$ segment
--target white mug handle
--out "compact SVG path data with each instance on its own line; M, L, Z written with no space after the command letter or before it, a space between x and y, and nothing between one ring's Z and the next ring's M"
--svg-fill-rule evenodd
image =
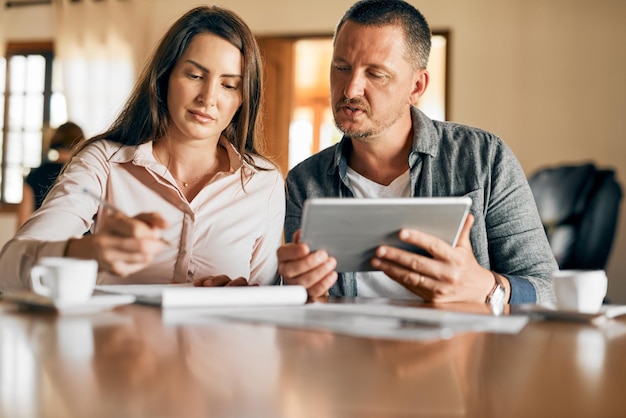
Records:
M34 266L31 270L31 280L32 288L35 293L45 297L50 297L52 293L51 289L43 285L41 279L45 274L47 272L47 268L44 266Z

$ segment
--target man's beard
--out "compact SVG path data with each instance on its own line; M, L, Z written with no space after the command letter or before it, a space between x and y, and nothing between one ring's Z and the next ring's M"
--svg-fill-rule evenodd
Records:
M375 132L371 130L353 130L355 129L350 130L345 128L340 124L335 121L335 124L337 128L338 129L346 136L351 138L360 139L366 139L371 137L374 136Z
M352 138L366 141L370 138L375 138L394 124L400 119L404 111L400 106L395 113L385 115L385 119L381 120L375 120L371 118L371 109L368 104L359 99L346 99L344 98L335 105L333 115L336 127L346 136ZM341 109L345 105L359 109L368 116L371 123L369 129L349 129L337 120L336 115Z
M344 98L335 104L333 118L336 126L345 136L358 139L365 139L373 136L375 133L372 129L366 130L349 129L337 120L336 114L345 106L357 108L368 116L370 113L370 107L360 99L348 99L344 97Z

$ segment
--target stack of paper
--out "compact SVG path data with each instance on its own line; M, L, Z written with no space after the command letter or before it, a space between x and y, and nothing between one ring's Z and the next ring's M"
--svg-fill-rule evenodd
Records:
M101 292L119 294L130 294L136 297L137 302L160 306L164 308L203 307L269 306L303 305L307 299L306 289L302 286L270 286L196 287L186 285L102 285L96 286L96 290Z

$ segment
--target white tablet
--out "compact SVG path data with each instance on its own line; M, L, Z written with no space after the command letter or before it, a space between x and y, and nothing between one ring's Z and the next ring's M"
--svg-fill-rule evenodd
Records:
M377 247L384 244L401 248L416 252L425 253L423 249L401 242L398 237L399 230L403 228L416 229L436 236L455 246L471 204L471 199L467 197L424 197L418 198L316 198L305 201L301 226L302 231L300 241L308 244L312 251L323 249L338 260L336 271L343 272L372 271L370 261Z

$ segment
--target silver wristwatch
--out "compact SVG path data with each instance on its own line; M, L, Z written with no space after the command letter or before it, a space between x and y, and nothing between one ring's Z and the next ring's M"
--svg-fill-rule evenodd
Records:
M490 305L493 315L500 315L503 313L504 309L506 295L506 291L502 282L499 276L494 272L492 272L495 280L494 286L488 295L486 299L486 303Z

